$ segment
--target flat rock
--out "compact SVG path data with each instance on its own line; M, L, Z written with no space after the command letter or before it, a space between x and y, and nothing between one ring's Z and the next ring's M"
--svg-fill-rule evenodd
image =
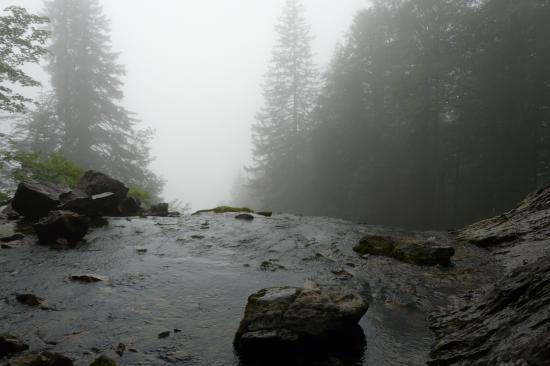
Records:
M257 355L261 357L263 353L284 352L299 349L314 349L322 345L335 345L343 341L348 342L353 342L349 336L355 333L357 324L368 308L368 302L358 294L346 293L336 289L323 289L309 282L304 288L288 287L277 287L264 289L250 296L245 311L244 317L234 339L234 348L243 356Z
M70 275L69 278L72 281L84 283L95 283L105 281L106 279L102 276L97 275L93 274L77 274L75 275Z
M14 335L8 334L0 334L0 356L4 356L19 353L28 350L29 346L23 342L20 338Z

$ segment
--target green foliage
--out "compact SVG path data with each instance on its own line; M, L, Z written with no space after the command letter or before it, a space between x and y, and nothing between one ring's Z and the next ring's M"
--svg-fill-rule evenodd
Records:
M144 203L150 205L154 204L152 194L140 188L134 186L130 187L127 197L137 198Z
M32 100L18 93L11 88L15 85L26 87L41 85L20 68L24 63L37 63L41 57L48 52L44 46L49 35L47 31L39 28L47 23L49 19L28 13L24 8L12 6L5 9L6 14L0 16L0 110L11 112L21 112L25 109L25 105Z
M66 158L60 153L54 153L46 157L44 157L37 153L29 152L23 152L19 151L8 155L8 159L16 165L12 172L12 177L17 182L35 180L43 181L57 184L69 187L75 187L81 177L84 173L84 170L71 161Z

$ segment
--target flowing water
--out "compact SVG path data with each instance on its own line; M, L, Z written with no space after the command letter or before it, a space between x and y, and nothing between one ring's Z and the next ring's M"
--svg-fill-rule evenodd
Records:
M232 341L249 295L263 288L273 286L301 286L308 278L324 285L336 285L361 293L370 299L370 309L360 323L365 335L366 345L362 354L350 361L345 359L333 364L350 366L421 365L427 360L432 338L427 325L425 311L445 301L447 295L457 291L453 270L419 268L382 258L362 259L352 252L352 247L362 235L383 230L334 219L278 215L272 218L257 217L253 222L236 220L232 214L202 214L177 218L151 218L111 219L109 225L92 231L77 249L60 251L36 245L29 235L21 245L0 252L0 331L18 334L36 351L46 350L61 353L75 360L75 365L87 365L101 353L110 355L123 365L241 365L232 348ZM46 299L50 310L31 308L16 302L15 294L31 293ZM102 282L87 284L69 281L69 274L96 274L106 278ZM433 236L442 241L450 241L443 233L407 234ZM113 353L120 342L127 347L122 358ZM12 224L3 224L2 229L8 235ZM160 332L171 331L167 338L158 338ZM471 266L483 272L482 262ZM469 256L473 248L461 248Z

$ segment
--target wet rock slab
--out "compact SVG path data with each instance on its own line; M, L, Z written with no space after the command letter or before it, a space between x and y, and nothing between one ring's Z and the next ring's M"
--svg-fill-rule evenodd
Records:
M365 340L361 336L362 332L357 333L357 324L368 309L368 302L358 294L342 292L336 289L322 288L309 282L304 288L290 287L277 287L264 289L250 296L245 311L244 317L234 339L234 347L243 358L261 358L269 354L291 354L309 352L319 352L319 347L337 347L343 343L349 346Z
M550 257L544 257L534 264L522 267L517 269L495 284L487 289L483 289L463 297L457 305L443 309L430 317L431 327L438 339L431 353L432 365L550 365Z
M17 353L22 352L29 349L29 346L23 342L20 338L14 335L10 334L0 334L0 357Z

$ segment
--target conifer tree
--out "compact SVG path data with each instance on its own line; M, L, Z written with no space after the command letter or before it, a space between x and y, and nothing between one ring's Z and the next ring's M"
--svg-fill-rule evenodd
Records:
M157 195L163 184L147 167L151 160L148 144L152 136L152 131L138 129L136 117L121 105L123 97L121 77L125 75L124 67L117 62L118 54L112 51L110 36L110 25L98 0L46 0L46 15L50 18L52 35L51 56L47 69L50 73L55 103L55 115L63 136L60 148L67 157L86 168L97 169Z
M293 174L297 180L300 175L300 162L303 157L304 138L312 126L311 112L315 104L318 84L318 75L312 59L310 28L304 16L305 9L298 0L288 0L278 23L275 28L278 38L272 52L272 57L263 84L264 105L257 115L252 135L254 160L255 164L252 170L254 174L253 186L265 204L275 208L283 208L285 199L292 199L280 195L291 190L284 186L289 182L286 177Z

